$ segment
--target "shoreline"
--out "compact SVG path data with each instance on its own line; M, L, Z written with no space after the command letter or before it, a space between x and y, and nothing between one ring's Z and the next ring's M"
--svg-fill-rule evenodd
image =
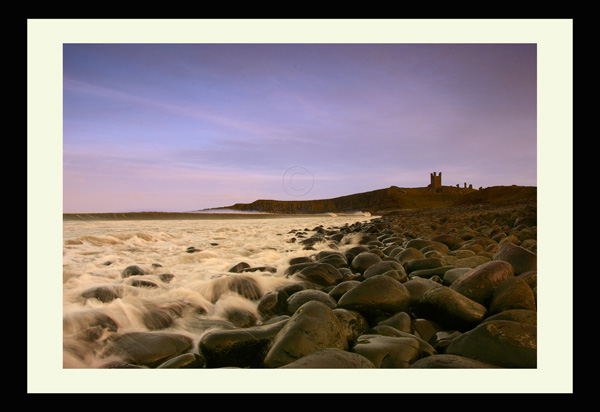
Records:
M63 213L63 221L92 221L107 220L111 221L122 220L200 220L233 219L262 219L285 218L302 218L329 217L333 218L338 217L348 217L367 218L378 217L364 214L341 213L329 214L330 213L307 214L282 214L260 213L217 213L187 212L140 212L110 213Z

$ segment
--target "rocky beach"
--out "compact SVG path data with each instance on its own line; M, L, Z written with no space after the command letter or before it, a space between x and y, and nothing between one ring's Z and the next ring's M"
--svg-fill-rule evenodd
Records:
M162 272L158 263L149 271L134 263L122 269L116 282L86 290L79 297L94 308L64 318L65 334L75 334L86 342L86 351L93 351L101 361L96 367L112 369L131 368L186 369L197 368L324 369L457 368L464 369L537 368L537 223L536 202L529 200L473 204L418 210L400 210L351 224L296 228L280 235L282 243L302 248L305 254L274 266L256 266L243 260L232 261L227 273L213 279L204 294L213 306L232 294L244 300L246 305L230 306L218 319L206 317L206 307L181 299L143 309L144 328L139 330L121 330L118 320L102 311L103 306L119 300L125 287L148 290L170 284L177 275ZM255 277L255 273L279 274L286 281L266 289ZM192 318L195 326L182 333L172 327L183 317L189 323ZM84 357L81 346L69 348L65 340L66 350L74 357ZM195 250L191 247L184 253L193 254Z

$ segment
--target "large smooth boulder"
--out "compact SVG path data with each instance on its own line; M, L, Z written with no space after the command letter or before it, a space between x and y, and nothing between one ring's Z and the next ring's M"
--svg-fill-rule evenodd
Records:
M487 307L492 299L494 292L501 282L510 277L514 277L514 270L510 263L502 261L491 261L478 266L467 275L459 278L450 285L451 288L473 300Z
M287 299L286 304L287 312L290 316L297 311L301 306L307 302L312 300L319 301L327 305L329 308L334 309L337 304L335 300L327 293L323 291L315 289L305 289L297 292L293 294Z
M103 354L104 357L115 357L120 359L124 362L141 366L156 367L169 359L182 354L188 351L192 348L192 339L185 335L173 333L161 332L130 332L115 337L106 348Z
M299 276L319 286L329 286L337 284L343 280L343 276L336 267L328 263L317 263L308 266L301 270Z
M446 349L446 354L453 354L500 366L506 368L537 368L537 326L506 320L497 320L485 322L454 339Z
M490 303L488 316L489 315L497 314L504 311L512 309L524 309L532 311L536 311L536 299L533 291L527 283L526 281L518 277L513 277L504 280L495 291Z
M517 245L507 243L502 245L494 255L492 259L496 260L505 261L509 263L513 266L515 275L519 275L526 272L537 270L537 255L529 250Z
M411 298L410 293L402 283L388 276L375 276L365 280L345 293L338 301L337 307L356 311L368 316L388 316L398 312L408 311Z
M348 342L342 326L337 317L327 305L318 301L309 301L300 307L287 321L285 325L277 334L264 360L263 366L269 368L277 368L288 364L320 349L329 348L348 349Z
M268 349L279 331L284 327L288 319L286 319L270 324L245 328L239 328L224 330L217 330L209 331L203 335L199 342L199 351L205 358L206 366L210 368L227 367L259 367L261 366Z
M435 257L429 258L426 257L421 259L415 259L402 263L408 275L415 271L422 270L438 268L446 265L445 259Z
M366 279L374 276L386 274L385 275L391 276L397 280L402 282L407 280L407 275L404 268L402 264L396 261L390 260L386 260L375 264L369 267L363 274L363 278ZM389 273L393 271L397 273Z
M461 331L469 330L481 322L484 318L487 312L487 308L452 289L446 286L440 285L440 287L432 288L422 294L418 301L414 306L413 310L416 316L432 320L450 329L455 329Z
M351 266L355 271L363 273L370 267L375 264L381 262L382 260L378 255L370 252L362 252L352 259Z

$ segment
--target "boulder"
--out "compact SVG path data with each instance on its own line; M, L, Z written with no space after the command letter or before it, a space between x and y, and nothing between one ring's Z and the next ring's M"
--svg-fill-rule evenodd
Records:
M355 271L363 273L371 266L382 261L382 259L376 254L369 252L362 252L352 259L351 266Z
M507 262L501 261L491 261L475 267L468 275L461 277L451 284L450 287L468 298L488 307L494 292L501 282L510 277L514 277L514 273L512 265Z
M402 264L396 261L390 260L384 260L369 267L363 274L363 278L366 279L373 276L379 275L386 274L393 277L397 280L402 282L407 280L407 276ZM397 272L395 275L387 273L391 271Z
M334 309L337 305L336 301L331 298L328 293L320 290L314 289L305 289L297 292L293 294L287 299L286 306L287 313L291 315L297 311L302 305L309 301L318 301L323 303L329 307L330 309Z
M103 353L103 357L114 356L127 363L154 368L171 358L182 354L188 351L192 348L192 339L185 335L173 333L161 332L130 332L115 337L109 344Z
M264 360L263 366L269 368L277 368L288 364L320 349L329 348L348 349L348 342L342 326L337 317L327 305L318 301L309 301L303 305L287 320L285 325L277 334Z
M343 276L336 267L328 263L315 263L315 264L308 266L301 270L299 276L319 286L328 286L337 284L343 280Z
M131 276L135 276L144 275L146 274L145 271L138 266L136 265L130 265L125 268L121 273L121 277L123 278L127 278Z
M462 331L469 330L481 322L484 318L487 311L486 307L474 301L446 286L441 285L438 287L432 288L422 294L414 306L413 311L417 317L433 320L445 327Z
M420 259L414 259L403 263L405 269L407 274L410 275L412 272L420 270L431 269L438 268L446 265L445 259L439 258L429 258L425 257Z
M494 293L489 306L489 311L488 316L512 309L524 309L532 311L536 311L536 301L533 290L529 286L526 281L518 277L513 277L505 279L497 288Z
M537 326L505 320L496 320L482 323L473 329L464 333L452 341L448 347L446 353L465 357L506 368L537 368Z
M411 295L404 285L388 276L375 276L365 280L345 293L338 301L337 306L345 309L354 310L368 316L389 316L395 313L409 310Z
M206 367L212 368L227 367L260 367L269 348L275 337L282 329L289 320L285 319L272 324L242 328L209 331L200 338L199 345L199 351L205 359Z
M529 271L537 271L537 255L529 250L517 245L507 243L500 246L498 250L494 255L493 259L508 262L513 266L515 275L519 275Z

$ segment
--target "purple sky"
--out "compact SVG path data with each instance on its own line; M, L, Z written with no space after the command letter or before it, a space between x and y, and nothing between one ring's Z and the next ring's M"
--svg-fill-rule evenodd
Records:
M443 185L472 184L474 188L501 185L537 186L536 103L536 44L75 44L64 44L63 93L63 212L188 211L251 202L258 199L301 200L330 198L389 187L422 187L428 185L430 172L443 172Z

